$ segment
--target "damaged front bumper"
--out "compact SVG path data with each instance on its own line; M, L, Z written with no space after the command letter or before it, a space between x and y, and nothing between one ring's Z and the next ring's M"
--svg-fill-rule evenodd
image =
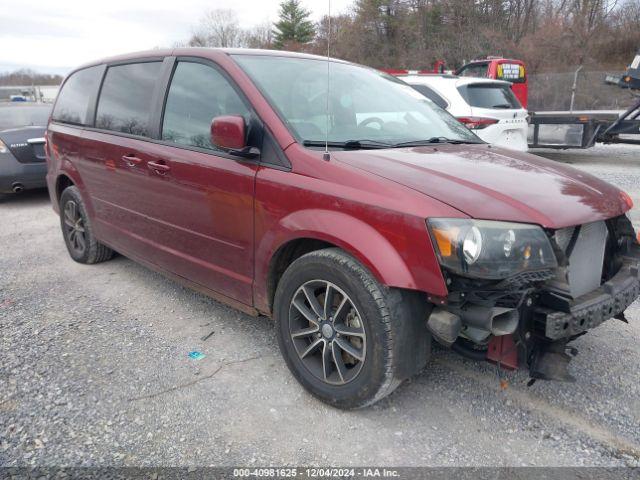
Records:
M630 223L625 216L607 221L609 232L604 258L571 256L571 249L557 249L558 269L538 272L534 275L520 276L493 283L460 276L447 272L449 295L436 304L427 320L427 325L433 336L438 342L472 359L492 361L502 368L527 368L532 379L572 381L568 368L571 358L577 354L577 349L569 345L571 341L611 318L616 318L625 321L624 312L640 295L640 248ZM569 279L581 275L588 260L603 264L600 286L578 296L573 293ZM570 260L581 262L572 266Z
M605 321L622 313L640 294L640 248L635 248L631 256L623 257L622 266L616 275L597 289L575 299L571 300L546 292L542 297L543 304L535 308L534 315L537 323L544 325L544 332L546 337L553 340L572 337L597 326Z

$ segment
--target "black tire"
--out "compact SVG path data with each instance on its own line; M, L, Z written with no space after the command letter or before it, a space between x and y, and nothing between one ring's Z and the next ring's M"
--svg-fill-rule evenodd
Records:
M309 253L295 260L284 273L277 287L274 302L274 317L279 345L288 367L297 380L312 394L331 405L344 409L361 408L372 404L393 392L403 381L423 368L430 354L431 338L426 326L426 316L429 305L424 294L381 286L370 273L354 258L337 248L330 248ZM310 292L322 292L321 280L335 290L331 297L338 295L336 305L345 294L353 307L350 311L358 327L364 330L365 336L355 351L360 352L363 361L344 353L333 353L347 351L333 343L339 343L338 308L328 310L335 312L334 337L327 336L322 328L327 322L318 318L318 331L303 339L297 338L298 332L311 331L317 327L292 301L307 298L307 312L313 314L309 297L302 287L309 285ZM344 378L353 377L345 383L338 362L345 366L344 358L348 359L350 368ZM315 342L324 342L308 357L302 357ZM324 362L325 358L334 367L328 377ZM327 311L327 307L319 305L329 294L320 294L317 306ZM322 354L328 345L330 353L326 357ZM321 362L314 371L312 361ZM333 320L332 314L325 314L326 319ZM311 355L319 356L321 360L310 359ZM340 345L344 345L344 334Z
M113 250L102 244L95 238L90 220L87 214L86 209L78 188L74 186L70 186L63 191L60 200L60 219L63 236L68 251L72 259L79 263L88 264L93 264L102 262L111 259L114 254ZM72 204L77 214L75 222L68 214L71 210ZM71 224L76 225L73 228Z

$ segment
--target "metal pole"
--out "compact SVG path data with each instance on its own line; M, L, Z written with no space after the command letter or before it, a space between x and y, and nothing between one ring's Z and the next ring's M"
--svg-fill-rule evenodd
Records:
M328 28L327 35L327 55L326 59L327 73L327 87L326 110L326 123L325 146L325 151L323 157L324 160L329 161L331 157L328 148L329 136L330 118L329 114L330 104L330 48L331 24L331 0L328 0L328 7L327 24Z
M572 91L570 105L570 112L573 112L574 103L575 99L575 95L577 87L577 81L579 72L582 70L583 66L584 65L580 65L574 73L574 79L572 87Z

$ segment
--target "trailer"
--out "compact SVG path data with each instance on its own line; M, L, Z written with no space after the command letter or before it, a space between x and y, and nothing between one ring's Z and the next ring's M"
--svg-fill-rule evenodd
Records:
M528 140L529 148L547 148L562 149L589 148L598 143L618 143L640 145L640 50L625 73L619 76L607 75L604 81L608 84L627 89L635 95L633 103L626 111L583 111L555 112L551 111L539 112L529 112L529 131Z
M551 111L541 112L529 112L529 131L528 140L529 148L584 149L592 147L597 143L619 143L640 145L640 98L629 109L623 112L611 111L593 111L555 112Z

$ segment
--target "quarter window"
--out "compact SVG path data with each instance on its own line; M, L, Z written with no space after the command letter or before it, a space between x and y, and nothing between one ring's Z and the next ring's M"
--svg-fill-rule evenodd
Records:
M70 76L64 84L58 96L52 116L52 119L59 122L69 123L77 125L88 125L91 121L88 117L90 102L99 87L100 77L103 67L101 66L96 66L77 71Z
M216 150L210 140L210 126L214 117L222 115L242 115L248 123L250 118L250 111L238 94L223 75L214 68L200 63L188 62L179 62L173 76L167 98L162 129L162 138L175 143L209 149Z
M141 136L150 136L150 113L152 109L153 94L161 68L161 62L149 62L109 67L101 91L97 109L96 122L96 127Z

